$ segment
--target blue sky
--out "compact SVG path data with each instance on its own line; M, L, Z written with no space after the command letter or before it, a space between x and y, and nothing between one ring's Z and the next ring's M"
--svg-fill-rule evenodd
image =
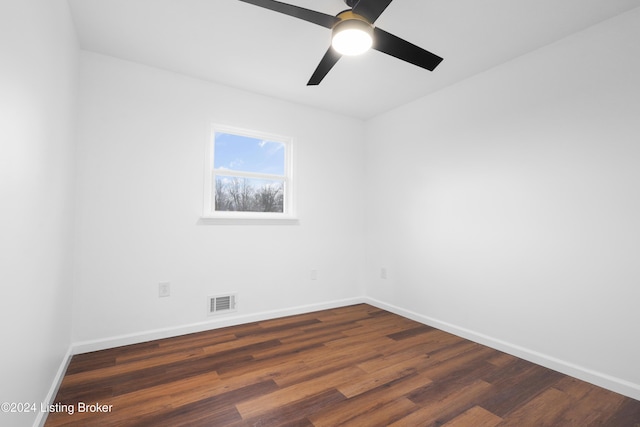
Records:
M223 169L280 175L285 175L285 148L283 143L242 136L219 132L215 132L214 165L214 169Z

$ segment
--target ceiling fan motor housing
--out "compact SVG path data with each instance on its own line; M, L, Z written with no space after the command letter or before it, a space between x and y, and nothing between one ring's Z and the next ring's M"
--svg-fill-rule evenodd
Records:
M367 19L349 10L340 13L336 16L341 20L332 28L332 46L340 53L346 55L358 55L363 53L371 47L373 39L373 25L366 20Z

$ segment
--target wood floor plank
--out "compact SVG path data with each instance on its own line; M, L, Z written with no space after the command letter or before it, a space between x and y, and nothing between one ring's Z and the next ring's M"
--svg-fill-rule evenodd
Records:
M331 374L338 371L352 367L352 363L336 364L328 365L324 367L310 367L303 362L304 369L291 373L290 375L279 377L276 380L279 386L283 388L302 383Z
M271 426L284 427L387 426L478 427L513 426L640 427L640 402L366 304L350 306L245 324L73 356L54 402L76 408L82 403L99 403L113 408L107 413L75 412L72 416L65 412L48 414L46 427L67 426L171 426L220 427Z
M116 352L91 352L93 353L82 354L73 358L68 367L66 373L69 375L92 371L96 369L106 368L114 366L116 363Z
M403 361L386 367L372 373L368 372L364 375L338 387L338 390L344 395L349 398L373 389L377 387L391 382L396 379L404 377L417 372L416 366L420 363L415 360L426 356L416 356L416 358Z
M376 350L380 353L382 357L390 357L394 355L401 357L405 354L428 354L432 357L438 355L439 351L450 346L463 342L464 340L458 337L437 330L429 332L416 337L409 338L401 341L395 341L387 345L380 346ZM441 355L436 359L442 359Z
M248 329L234 334L239 338L252 335L264 336L264 334L295 330L304 326L307 326L319 323L319 320L311 318L310 319L298 320L295 318L285 318L285 321L269 321L261 322L254 327L256 328Z
M237 410L237 402L243 402L259 396L271 393L279 388L273 381L267 381L254 384L235 390L226 392L199 400L183 405L170 407L140 421L148 425L168 426L185 425L207 425L205 424L213 425L218 422L228 424L241 420L240 414Z
M155 348L153 347L139 351L122 353L117 355L116 360L116 364L122 364L153 358L159 358L171 354L181 352L198 351L203 352L202 347L214 345L217 343L230 342L238 340L233 334L228 334L216 336L210 333L199 333L190 335L189 339L172 341L170 339L160 340Z
M402 398L408 393L431 384L431 380L423 375L419 374L414 374L365 392L343 402L337 404L333 407L326 410L320 411L308 417L312 422L315 427L332 427L342 425L355 425L353 420L366 413L371 412L386 402Z
M124 395L116 396L111 395L93 399L107 405L112 405L115 410L103 417L102 421L113 423L124 422L134 415L148 414L157 412L176 403L174 397L182 392L188 391L197 393L193 400L198 400L201 396L197 389L203 382L208 384L206 390L213 395L221 393L220 389L216 388L215 384L221 385L218 381L218 376L216 371L199 378L191 378L171 383L171 393L168 393L166 385L157 386ZM51 413L47 420L47 425L61 425L69 416L64 413ZM93 415L87 412L83 414L74 414L74 421L82 422ZM136 408L133 412L128 408Z
M619 426L640 427L640 401L629 399L625 399L619 409L609 416L609 417L603 424L604 427L615 427Z
M416 396L420 396L419 403L422 408L418 410L390 425L395 427L402 426L431 426L435 423L444 424L474 406L480 397L490 392L492 388L492 385L481 380L478 380L464 388L455 390L447 395L436 395L430 394L428 399L423 398L420 394L412 393L412 401L416 402Z
M106 367L97 368L92 370L74 374L68 376L67 383L69 385L84 383L91 381L97 378L102 379L108 377L113 377L126 374L134 373L141 370L161 366L165 366L169 364L174 363L198 359L203 357L204 353L202 349L196 348L197 349L174 352L160 356L152 355L148 355L146 358L134 360L130 359L126 362L122 362Z
M230 425L233 427L248 426L275 426L298 425L312 425L307 417L326 408L331 409L336 405L346 400L345 396L335 389L329 389L324 391L287 404L272 408L265 412L254 417L249 417L237 423Z
M279 377L276 381L282 387L284 387L327 375L339 370L352 366L357 367L359 363L369 360L377 355L365 352L359 352L347 349L335 352L324 348L312 350L301 355L297 355L297 359L306 365L306 369L298 371L286 376Z
M274 405L278 407L307 398L318 393L324 392L330 389L336 389L343 384L363 376L367 373L354 366L345 368L317 378L312 379L280 389L271 393L243 402L238 403L236 407L244 419L251 418L269 411L270 407Z
M554 388L550 388L540 394L521 407L505 416L504 421L500 426L511 426L515 427L519 426L526 427L544 427L561 425L559 420L563 413L571 405L572 401L569 395Z
M590 388L588 392L577 402L566 410L559 419L559 423L563 423L567 425L602 425L609 420L614 413L618 412L621 406L625 401L624 397L616 393L599 388Z
M306 338L302 338L285 342L281 342L281 346L261 350L253 352L252 354L255 360L259 360L284 356L293 353L302 353L307 351L324 347L325 342L343 338L342 334L334 334L330 335L324 334L323 335L315 336L311 335Z
M410 329L409 329L394 333L388 335L388 337L394 340L398 341L426 333L426 332L430 332L435 330L434 328L426 325L419 325Z
M474 407L466 411L445 424L441 427L493 427L497 426L502 422L501 418L478 406L474 406Z
M351 348L355 346L362 346L366 345L371 349L375 349L393 343L394 341L383 334L381 334L379 330L366 330L365 328L364 332L357 331L359 332L356 334L349 334L349 331L342 332L347 335L343 338L331 341L326 343L326 346L336 349L343 348Z
M364 362L358 363L358 367L371 374L375 373L390 366L400 364L412 359L422 366L424 364L420 361L416 361L417 357L427 359L431 357L421 348L412 348L401 352L397 352L383 353L370 358Z
M553 386L563 375L555 371L537 365L533 365L514 378L493 382L495 393L484 397L480 404L484 408L501 417L517 409L531 400L541 393L547 388Z
M510 364L514 362L514 361L518 359L514 356L505 353L499 352L498 351L496 355L495 356L488 359L487 362L492 364L498 367L502 367Z
M487 368L486 358L493 354L494 350L483 346L474 346L466 351L455 356L439 362L438 358L430 358L433 362L430 366L425 368L425 372L434 380L447 379L455 379L459 375L459 371L463 372L468 372L470 368L474 370L480 365Z
M404 398L399 398L393 400L385 401L377 406L349 420L348 425L354 426L383 427L389 426L398 420L418 409L416 405L408 399Z

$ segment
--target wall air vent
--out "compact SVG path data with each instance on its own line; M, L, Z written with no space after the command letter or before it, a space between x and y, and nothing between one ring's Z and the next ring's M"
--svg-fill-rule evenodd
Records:
M236 304L237 296L234 294L229 294L225 295L211 296L208 299L208 315L215 315L228 313L236 311Z

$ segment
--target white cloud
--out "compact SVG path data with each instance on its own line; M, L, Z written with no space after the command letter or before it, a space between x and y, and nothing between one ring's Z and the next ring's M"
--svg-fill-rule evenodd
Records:
M244 163L245 162L241 159L235 159L229 163L229 167L230 169L234 169L238 167L238 166L242 166Z
M284 149L284 144L279 142L269 141L263 140L259 142L259 147L267 150L266 153L269 157L270 156L274 154L279 151Z

